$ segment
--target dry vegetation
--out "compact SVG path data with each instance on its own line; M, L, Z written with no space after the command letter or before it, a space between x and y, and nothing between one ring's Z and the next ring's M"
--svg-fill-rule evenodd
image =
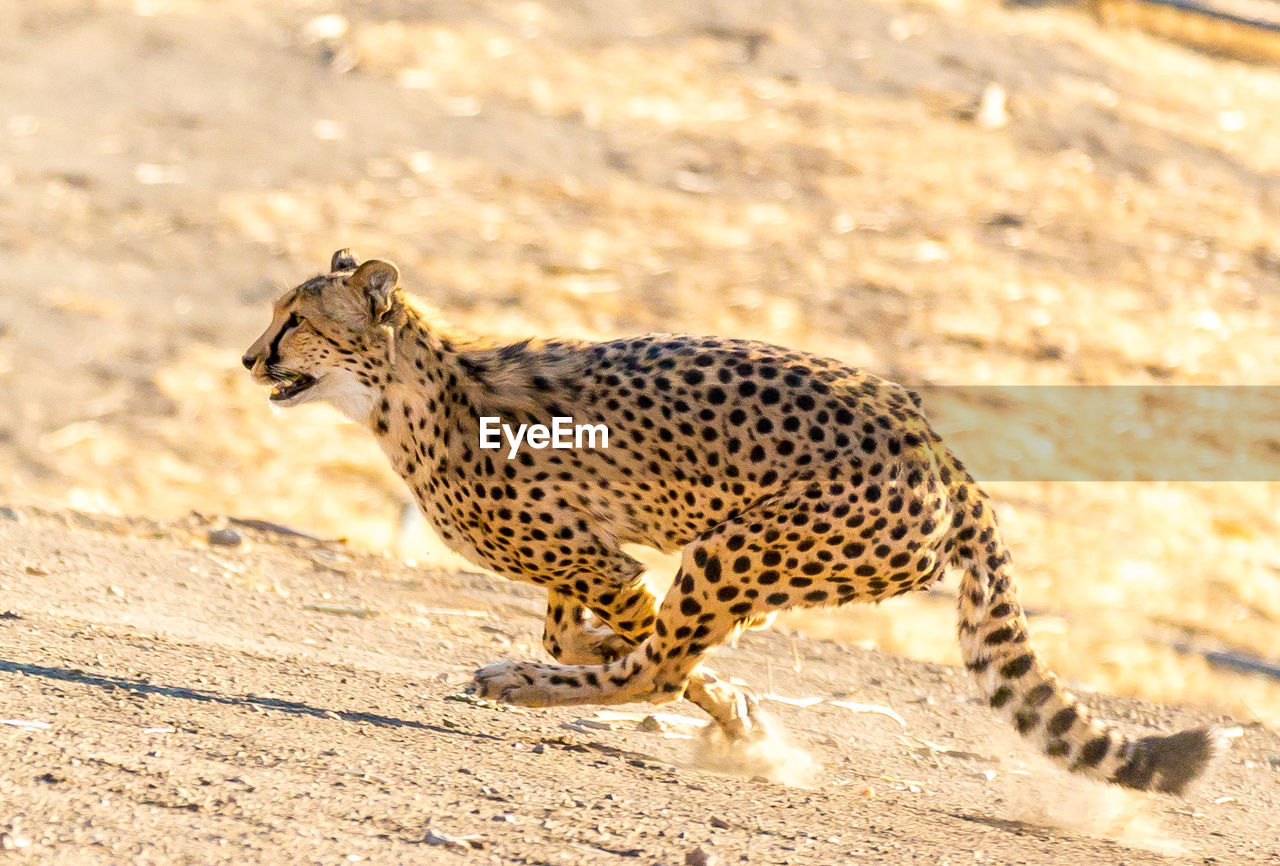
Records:
M419 537L396 538L403 493L368 437L321 409L274 417L236 363L281 288L315 271L339 245L397 260L410 285L469 328L505 336L691 331L757 337L839 357L913 384L1275 384L1280 357L1280 71L1207 57L1133 32L1103 30L1074 8L1006 9L986 0L751 3L311 2L61 0L0 12L0 243L7 265L0 291L0 451L0 498L167 517L190 510L264 517L425 560L442 554ZM992 483L1017 560L1037 642L1067 679L1108 691L1203 704L1280 724L1280 683L1218 671L1171 646L1187 637L1280 659L1280 483ZM790 621L809 632L954 662L951 601L933 597ZM957 436L962 453L982 438Z

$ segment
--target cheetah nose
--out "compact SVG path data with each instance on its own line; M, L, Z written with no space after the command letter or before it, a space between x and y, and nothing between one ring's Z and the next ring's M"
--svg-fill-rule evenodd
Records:
M254 354L245 354L242 358L242 364L246 369L252 371L257 359Z

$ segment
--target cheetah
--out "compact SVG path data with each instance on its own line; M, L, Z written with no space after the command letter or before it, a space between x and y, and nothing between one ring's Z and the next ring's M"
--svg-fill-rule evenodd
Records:
M1225 745L1215 727L1132 739L1094 720L1033 651L1006 549L989 498L925 420L918 397L905 388L834 360L759 342L715 337L656 335L599 342L553 339L497 344L466 336L401 288L398 268L383 260L360 261L346 248L333 254L329 273L306 280L276 301L270 325L241 359L277 407L324 400L370 430L444 542L472 562L507 578L546 588L548 600L543 642L556 664L506 661L476 671L472 688L479 696L528 707L688 699L707 712L729 738L753 737L762 726L752 692L716 676L702 661L709 650L780 610L882 600L934 585L951 566L961 571L957 631L962 656L987 702L1040 750L1070 771L1134 789L1182 793ZM518 427L566 417L608 427L608 448L495 450L480 447L482 417ZM621 549L628 543L682 554L674 583L662 599L645 586L640 563Z

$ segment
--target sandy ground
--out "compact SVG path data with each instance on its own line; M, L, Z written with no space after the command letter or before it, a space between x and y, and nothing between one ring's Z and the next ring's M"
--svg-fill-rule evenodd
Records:
M470 669L499 657L537 655L540 618L535 594L482 575L411 569L331 543L314 543L253 532L236 548L210 546L207 531L221 525L192 518L177 524L25 509L0 518L0 572L7 611L0 615L0 746L6 759L0 778L0 844L6 861L50 863L374 862L635 863L1273 863L1280 860L1274 816L1280 807L1280 737L1247 723L1218 772L1184 799L1138 796L1068 776L1033 757L977 699L961 670L818 642L754 633L716 655L716 667L773 694L767 705L791 744L770 763L741 761L734 775L714 772L693 708L637 706L524 711L458 700ZM1230 720L1128 700L1089 698L1098 712L1131 731Z

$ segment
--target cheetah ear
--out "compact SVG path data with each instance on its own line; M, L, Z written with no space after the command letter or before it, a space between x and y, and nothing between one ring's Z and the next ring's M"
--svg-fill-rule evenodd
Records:
M351 249L347 248L336 250L332 255L330 268L331 272L335 272L355 269L358 265L358 261Z
M347 285L362 295L366 301L371 321L376 324L380 322L389 310L391 306L390 298L399 281L399 272L395 265L386 261L374 259L362 263L347 280Z

